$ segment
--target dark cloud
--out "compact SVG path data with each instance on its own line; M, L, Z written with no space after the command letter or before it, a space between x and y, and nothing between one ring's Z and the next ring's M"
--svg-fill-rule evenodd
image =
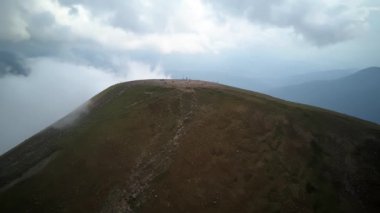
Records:
M205 0L209 3L216 9L238 16L243 16L255 24L261 25L265 27L276 27L292 29L296 33L300 35L305 39L318 46L328 45L352 39L365 30L368 14L367 9L352 2L340 1L336 1L333 3L328 3L324 1L311 1L297 0L293 1L281 0L243 0L239 1L231 0Z
M4 76L8 74L21 75L26 75L30 72L25 65L23 58L46 57L53 57L72 62L114 71L116 72L119 68L114 62L115 60L124 60L131 59L154 64L158 63L159 53L154 50L141 49L133 50L116 50L100 44L96 41L81 36L72 31L70 27L58 23L51 11L46 11L42 10L37 12L33 9L29 9L27 4L19 0L3 0L0 16L0 50L2 51L0 57L0 76ZM73 16L78 15L78 9L75 5L81 5L92 14L93 17L100 17L108 15L112 13L112 17L104 21L104 25L119 27L134 33L143 33L154 32L165 27L167 17L164 13L168 7L163 1L152 9L152 14L145 10L142 2L137 0L125 1L115 0L105 1L95 0L91 1L85 0L59 0L63 7L70 8L69 14ZM149 13L149 18L154 21L146 24L140 17L142 12ZM14 27L10 27L14 21L19 24Z
M4 77L4 76L9 74L16 75L20 75L27 76L30 72L29 68L26 65L26 64L22 58L13 53L4 51L0 51L0 77Z

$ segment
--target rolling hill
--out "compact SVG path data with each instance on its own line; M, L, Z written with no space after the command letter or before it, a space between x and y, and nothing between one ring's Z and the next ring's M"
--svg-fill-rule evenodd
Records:
M72 113L14 148L0 157L0 212L378 212L380 205L380 127L372 123L322 109L291 103L260 94L223 85L200 81L174 80L147 80L117 84L99 94Z
M292 86L283 87L267 91L268 94L284 99L305 104L316 106L328 109L350 115L377 123L380 123L380 67L372 67L370 68L364 69L346 77L334 80L324 81L315 81Z

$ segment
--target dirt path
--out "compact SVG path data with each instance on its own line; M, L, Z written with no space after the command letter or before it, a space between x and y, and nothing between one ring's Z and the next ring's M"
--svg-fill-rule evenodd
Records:
M183 82L183 85L178 86L177 84L173 85L182 91L178 96L180 103L180 111L181 113L177 121L176 130L171 139L160 147L155 153L150 153L144 152L139 156L131 173L132 174L126 184L127 189L118 188L112 191L102 211L103 212L133 212L133 209L142 205L152 195L150 191L151 182L157 177L166 171L170 166L173 159L172 159L179 145L179 140L184 133L185 135L185 121L191 119L195 111L198 106L194 90L190 89L186 89L186 82ZM187 111L184 106L184 102L185 94L188 94L191 93L190 107Z

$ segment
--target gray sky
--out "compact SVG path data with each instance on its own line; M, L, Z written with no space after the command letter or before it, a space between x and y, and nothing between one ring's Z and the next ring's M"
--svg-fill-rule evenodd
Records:
M242 79L279 78L302 73L339 69L358 69L370 66L380 66L380 2L375 0L184 0L30 0L0 0L0 154L63 116L100 91L113 84L122 81L147 78L165 78L187 76L201 76L210 80L218 80L217 76L231 76Z

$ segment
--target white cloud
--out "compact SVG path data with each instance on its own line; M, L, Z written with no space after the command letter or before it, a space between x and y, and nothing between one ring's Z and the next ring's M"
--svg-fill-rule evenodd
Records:
M318 46L332 44L354 38L367 30L368 22L368 14L378 8L372 5L366 5L364 0L257 0L253 1L245 0L238 1L230 0L143 0L130 0L126 1L114 0L107 1L93 0L32 0L27 2L18 0L5 0L1 7L0 38L17 41L30 39L55 41L59 38L68 42L90 41L101 46L110 51L142 51L155 52L162 54L188 53L192 54L209 52L217 53L226 49L253 44L274 44L291 45L302 40L310 42ZM53 23L42 25L34 22L36 17L46 15L52 18Z
M110 51L141 51L156 52L160 54L170 54L183 53L188 54L207 53L217 53L226 49L253 44L267 45L274 48L276 44L291 45L302 40L310 42L318 46L336 43L354 38L366 30L368 13L375 7L365 6L362 0L324 0L320 1L304 0L258 0L254 1L212 0L186 0L174 1L152 0L136 1L138 0L120 1L113 0L109 3L101 1L69 0L33 0L28 2L16 0L12 1L7 0L5 4L11 13L3 13L5 26L12 26L13 31L7 28L0 34L9 39L22 40L30 38L48 40L66 39L70 42L83 40L92 42L101 46ZM48 14L54 22L42 27L31 20L43 14ZM20 17L20 11L26 14Z
M203 47L199 38L196 34L171 32L163 33L139 34L122 28L113 26L109 24L110 15L100 16L96 16L90 11L82 5L78 4L70 7L62 5L57 0L35 0L33 6L31 9L33 13L41 13L48 12L53 16L57 25L68 27L69 31L80 38L87 39L97 42L108 48L124 50L149 49L157 50L163 53L179 52L192 53L203 51Z
M29 12L36 14L47 13L51 14L54 18L56 25L65 27L74 35L82 39L88 39L114 50L140 50L157 51L164 54L179 53L187 53L218 52L226 48L230 48L235 46L242 42L255 40L262 34L269 33L264 29L250 25L247 21L219 14L201 0L183 0L173 6L171 11L164 11L168 9L164 7L157 7L157 2L148 0L141 2L141 6L147 10L138 15L138 19L141 24L156 30L154 31L139 32L117 26L111 24L115 14L111 12L105 12L101 14L93 14L91 10L84 5L80 4L76 4L69 6L63 5L55 0L34 0L33 6L29 7ZM164 20L164 23L157 23L157 20ZM164 10L152 12L156 8ZM157 13L165 17L157 17ZM156 26L160 26L159 30Z
M165 78L171 78L159 67L152 69L149 66L139 62L129 61L119 67L123 71L118 73L102 70L89 66L75 64L50 58L37 58L28 60L32 73L27 77L10 75L0 79L0 133L1 137L0 152L1 153L56 121L102 90L116 83L124 81L140 79Z
M170 76L164 74L162 67L158 64L157 66L152 68L152 67L146 64L138 62L130 61L129 61L124 64L119 65L119 67L124 67L122 71L118 72L116 75L121 78L124 79L128 79L132 80L139 79L155 79L170 78Z

